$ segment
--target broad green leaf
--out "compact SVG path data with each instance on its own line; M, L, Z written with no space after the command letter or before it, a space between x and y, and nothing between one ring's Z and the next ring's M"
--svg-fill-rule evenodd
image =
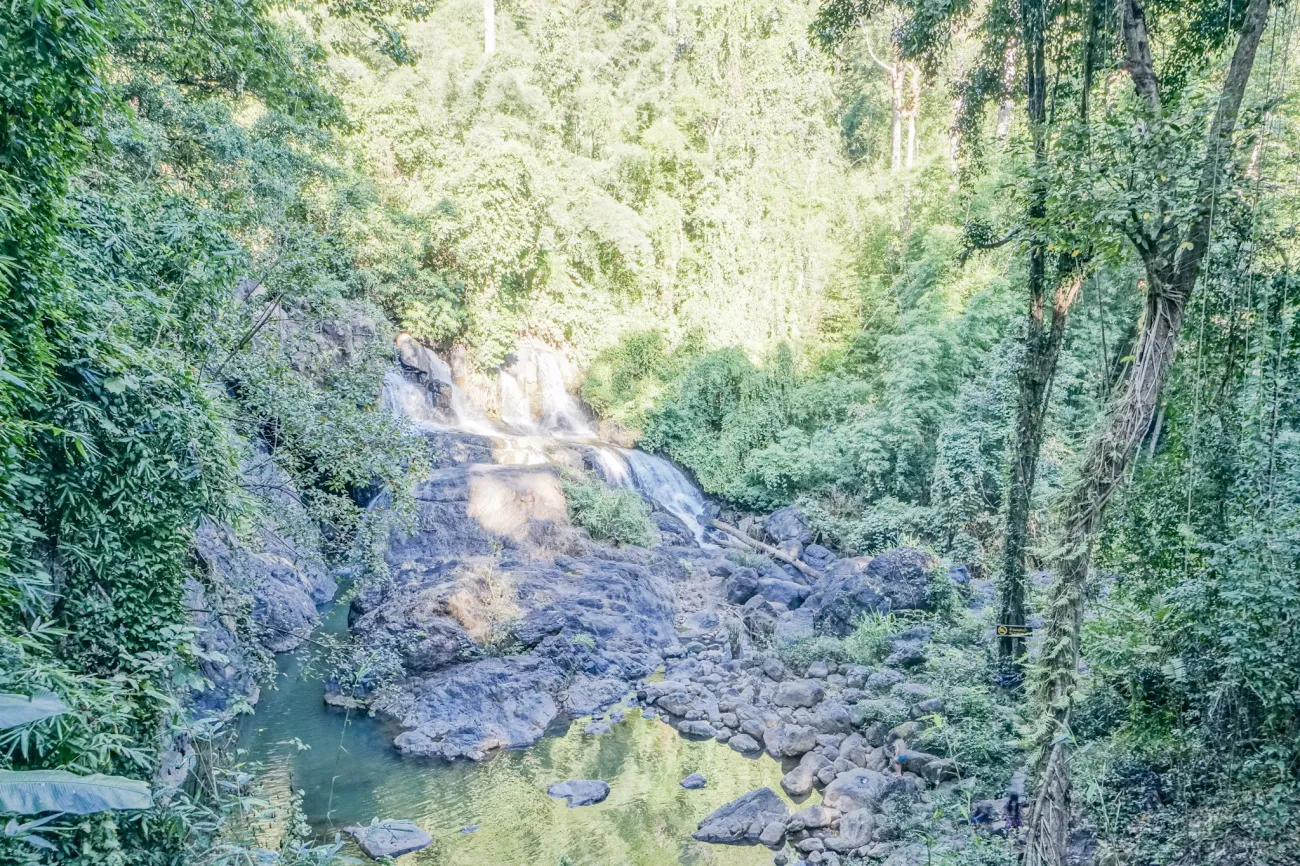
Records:
M0 730L9 729L66 713L68 708L57 695L47 692L38 692L30 696L5 693L0 693Z
M136 810L152 807L152 798L147 783L122 777L98 774L83 776L60 770L46 770L24 771L0 770L0 812L23 814L37 814L47 812L86 814L108 810Z

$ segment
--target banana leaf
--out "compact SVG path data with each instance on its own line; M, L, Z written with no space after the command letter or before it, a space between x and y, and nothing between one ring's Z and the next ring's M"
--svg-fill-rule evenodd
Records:
M69 710L57 695L49 692L37 692L31 696L7 693L0 693L0 730L16 727L60 715Z
M153 803L147 782L121 777L98 774L83 776L60 770L38 770L24 771L0 770L0 812L26 815L53 812L85 814L108 810L132 810L149 808Z

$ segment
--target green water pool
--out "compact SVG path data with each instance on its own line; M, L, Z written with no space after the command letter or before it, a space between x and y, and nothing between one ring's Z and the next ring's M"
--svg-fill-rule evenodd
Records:
M554 866L566 861L577 866L757 866L771 863L771 852L761 847L706 845L689 838L699 820L720 805L762 785L780 793L781 765L767 757L747 758L716 742L686 741L664 722L645 719L634 709L606 735L583 735L584 720L576 720L526 750L506 751L480 764L405 758L392 747L393 729L377 720L324 705L320 679L306 674L299 656L281 656L276 688L265 688L255 714L245 720L240 741L246 759L262 767L262 792L275 806L286 807L294 790L302 790L307 818L325 840L350 823L368 823L372 817L413 819L436 838L435 846L400 859L410 866ZM548 783L571 778L605 780L612 790L604 803L573 809L545 794ZM687 792L678 782L693 771L703 773L709 780L706 788ZM324 628L335 632L344 627L342 610L328 614ZM260 840L267 848L276 846L280 828L272 825ZM460 830L478 824L471 834Z

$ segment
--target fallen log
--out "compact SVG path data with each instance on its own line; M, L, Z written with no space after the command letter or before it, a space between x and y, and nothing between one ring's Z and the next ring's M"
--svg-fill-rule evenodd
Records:
M750 537L737 528L713 518L709 523L714 527L743 542L752 548L787 563L815 581L821 578L822 574L805 563L790 556L779 549Z

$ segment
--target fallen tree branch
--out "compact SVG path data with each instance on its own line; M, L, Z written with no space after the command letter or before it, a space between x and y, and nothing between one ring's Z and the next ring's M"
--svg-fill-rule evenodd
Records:
M813 568L778 549L750 537L737 528L713 518L709 523L714 527L742 541L751 547L792 566L814 580L820 579L822 575Z

